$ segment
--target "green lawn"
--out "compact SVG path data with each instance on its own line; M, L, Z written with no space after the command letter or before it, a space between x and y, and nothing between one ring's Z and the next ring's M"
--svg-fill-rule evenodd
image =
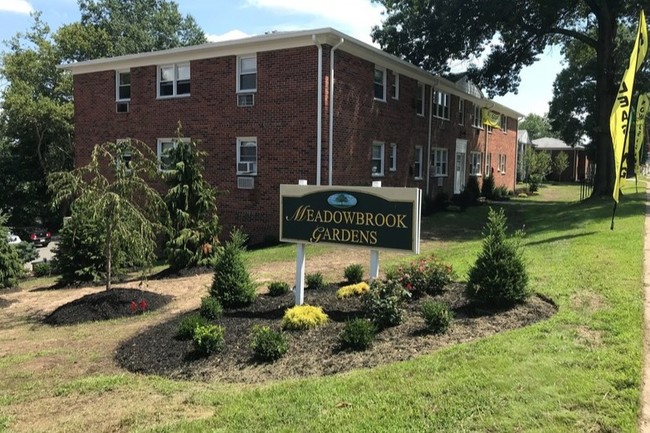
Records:
M548 321L483 340L444 349L411 361L332 377L269 384L264 386L202 391L198 399L214 404L214 416L200 421L186 421L152 429L161 432L227 431L346 432L578 432L636 432L639 411L640 375L642 356L642 298L643 228L645 212L645 182L641 183L640 193L635 193L633 184L626 185L625 196L618 208L615 230L610 232L611 200L561 201L558 197L573 196L574 186L547 186L541 190L538 204L510 203L504 206L512 228L524 228L527 234L524 243L533 290L555 299L559 307L559 313ZM488 207L478 207L459 213L442 213L427 219L423 228L447 239L434 251L451 263L463 278L480 248L482 227ZM546 193L554 199L543 202Z

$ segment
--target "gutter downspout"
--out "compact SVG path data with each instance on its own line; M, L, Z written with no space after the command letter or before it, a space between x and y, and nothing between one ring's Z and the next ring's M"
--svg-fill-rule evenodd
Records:
M429 197L430 185L430 179L431 159L432 137L432 126L433 92L433 86L430 86L430 106L428 124L428 136L427 151L427 155L426 162L427 160L426 181L426 196Z
M317 147L316 170L316 186L321 184L322 146L322 82L323 78L322 69L322 45L317 40L316 35L312 35L312 40L318 48L318 66L317 101Z
M333 183L332 177L333 163L333 132L334 112L333 114L334 106L334 52L340 45L344 43L344 39L342 37L339 42L334 46L332 48L330 52L330 73L329 106L329 144L328 167L328 184L330 187Z

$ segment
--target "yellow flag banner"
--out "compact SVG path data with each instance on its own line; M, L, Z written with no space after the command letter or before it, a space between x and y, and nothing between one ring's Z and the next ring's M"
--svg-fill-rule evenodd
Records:
M635 140L635 147L634 147L636 155L635 162L635 174L638 176L640 172L640 163L644 147L645 118L648 112L649 105L650 101L647 93L639 95L637 103L635 125L636 123Z
M616 203L619 201L620 181L627 177L627 166L626 162L628 150L627 140L629 132L630 111L632 98L635 75L642 63L647 50L647 28L643 10L641 9L639 25L633 49L630 56L629 65L624 73L610 116L610 130L612 141L614 157L615 179L613 197Z
M492 112L487 108L482 108L481 112L482 114L482 124L495 128L500 128L500 114Z

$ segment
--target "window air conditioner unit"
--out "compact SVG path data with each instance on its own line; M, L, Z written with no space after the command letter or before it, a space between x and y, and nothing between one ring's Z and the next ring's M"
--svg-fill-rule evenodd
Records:
M128 113L129 111L129 102L117 102L116 105L116 112L119 113Z
M237 177L237 185L238 189L253 189L254 187L254 179L256 178L250 177Z
M238 174L252 174L256 173L256 163L254 162L239 162L237 166Z
M247 94L238 94L237 97L237 106L240 107L250 107L254 106L254 95L253 93L249 93Z

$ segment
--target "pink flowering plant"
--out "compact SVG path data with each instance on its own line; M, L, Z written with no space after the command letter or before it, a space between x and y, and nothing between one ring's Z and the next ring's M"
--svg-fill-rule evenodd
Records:
M432 255L418 259L407 264L404 264L392 269L387 272L387 278L398 281L402 286L414 296L421 296L424 294L435 295L441 293L446 285L450 283L454 277L453 269L451 265L447 264L432 254Z

